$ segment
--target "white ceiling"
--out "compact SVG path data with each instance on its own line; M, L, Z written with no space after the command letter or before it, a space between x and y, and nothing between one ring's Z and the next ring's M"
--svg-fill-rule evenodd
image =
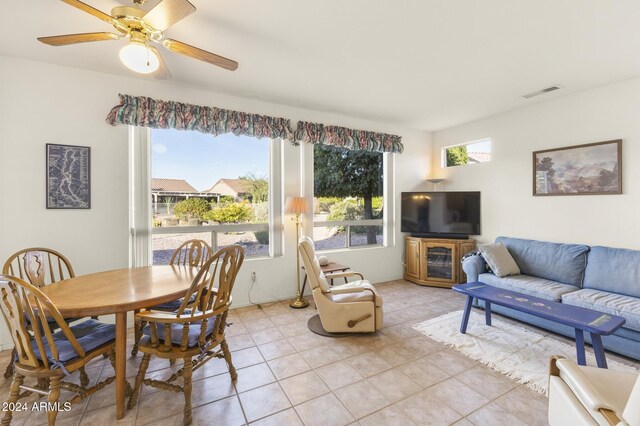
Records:
M193 87L306 108L400 124L419 129L436 130L563 95L640 75L640 2L636 0L330 0L190 0L199 9L167 31L165 35L239 61L239 70L232 72L165 51L163 55L174 77L167 84ZM111 30L110 25L56 0L3 0L0 54L26 58L114 74L135 76L120 63L117 56L123 40L59 47L46 46L36 41L37 36ZM554 84L564 86L562 90L526 101L520 96ZM91 5L106 12L127 0L84 0Z

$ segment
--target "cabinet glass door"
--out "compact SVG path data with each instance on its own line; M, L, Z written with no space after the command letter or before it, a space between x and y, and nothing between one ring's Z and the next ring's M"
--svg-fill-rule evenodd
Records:
M453 248L445 246L428 246L426 256L426 273L427 279L432 278L430 279L453 280Z

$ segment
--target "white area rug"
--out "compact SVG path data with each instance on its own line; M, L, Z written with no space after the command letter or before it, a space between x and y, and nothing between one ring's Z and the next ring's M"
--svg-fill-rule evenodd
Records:
M510 324L493 317L491 326L486 326L484 315L472 311L470 317L466 334L461 334L459 330L463 311L456 311L416 324L413 328L430 338L459 351L471 358L545 395L548 385L548 360L553 355L560 355L576 361L576 347L542 335L519 326ZM639 371L634 368L607 358L608 368L623 371ZM587 365L596 366L594 354L588 351L586 357Z

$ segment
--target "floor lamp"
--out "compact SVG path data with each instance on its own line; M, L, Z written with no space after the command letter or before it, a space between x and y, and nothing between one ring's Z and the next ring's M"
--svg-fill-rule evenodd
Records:
M300 267L299 254L297 246L300 236L299 238L300 222L301 224L300 216L307 213L309 210L307 202L304 197L288 197L286 202L285 209L285 214L294 214L296 217L291 219L296 221L296 269L297 291L296 299L291 300L290 307L298 309L307 307L309 303L305 300L302 297L300 282Z

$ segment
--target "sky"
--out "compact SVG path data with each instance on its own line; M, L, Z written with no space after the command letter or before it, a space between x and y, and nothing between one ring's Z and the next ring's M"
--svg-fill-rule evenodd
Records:
M467 151L470 152L477 152L490 153L491 151L491 142L490 140L486 140L481 142L468 144L467 147Z
M215 137L214 136L193 131L182 131L170 129L152 129L151 135L152 151L152 178L183 179L200 191L208 189L221 178L237 178L248 173L252 173L257 177L268 178L269 148L269 140L227 134Z

